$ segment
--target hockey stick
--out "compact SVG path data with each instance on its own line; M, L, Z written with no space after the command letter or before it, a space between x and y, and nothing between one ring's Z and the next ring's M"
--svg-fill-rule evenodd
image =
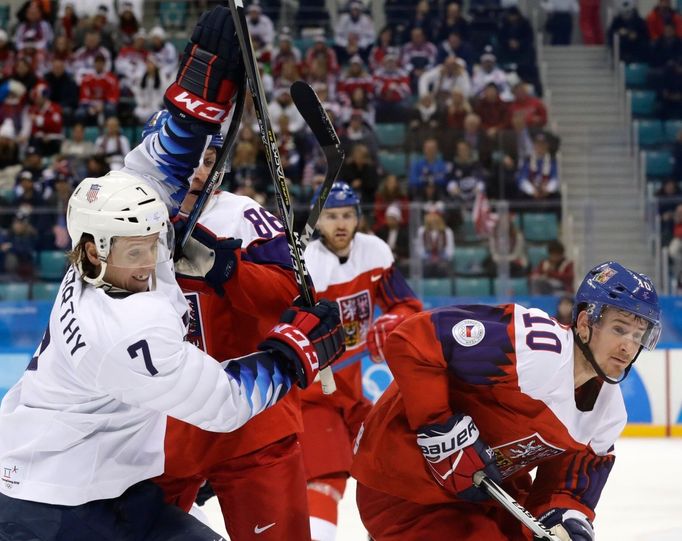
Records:
M236 31L243 57L250 90L253 100L269 170L274 182L276 199L297 280L299 291L303 299L308 306L313 306L315 302L311 288L308 282L308 272L303 258L299 235L293 229L294 217L291 199L281 163L277 141L272 128L267 107L267 103L257 66L245 16L243 0L229 0L229 5L235 25ZM335 386L332 370L328 367L319 372L323 391L326 394L334 393Z
M243 111L246 92L245 86L247 81L242 81L237 93L232 120L221 149L218 153L216 160L203 187L188 216L186 225L182 236L179 243L180 253L183 250L198 222L200 216L215 190L221 185L225 170L226 163L230 156L237 133L240 126Z
M306 83L302 81L296 81L291 86L290 91L292 99L299 112L306 122L324 153L327 166L325 179L320 188L319 196L313 204L310 213L300 237L303 248L307 246L315 229L318 220L332 187L338 176L344 160L345 154L341 148L337 133L315 91Z
M553 534L534 516L520 504L515 500L494 481L487 477L483 471L479 471L474 474L473 478L474 484L478 487L483 489L489 496L495 500L514 516L538 538L553 541L561 541L560 538Z

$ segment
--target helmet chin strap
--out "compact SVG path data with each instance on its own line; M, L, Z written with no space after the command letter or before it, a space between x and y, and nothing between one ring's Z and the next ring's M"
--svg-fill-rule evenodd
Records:
M607 376L598 364L589 346L589 344L592 338L592 327L588 326L589 331L588 340L583 343L574 326L573 330L574 340L580 350L588 361L599 377L603 379L607 383L615 385L621 383L628 375L632 366L637 359L643 348L643 346L640 347L632 362L628 365L623 374L619 379L614 379Z

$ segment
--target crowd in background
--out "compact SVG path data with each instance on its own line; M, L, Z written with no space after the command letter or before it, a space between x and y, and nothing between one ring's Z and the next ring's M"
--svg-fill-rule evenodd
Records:
M302 1L295 27L284 27L277 19L279 2L250 3L246 14L258 57L286 176L302 209L306 209L315 188L325 174L325 159L291 100L288 87L297 79L307 80L316 91L337 128L347 157L340 175L361 195L364 209L362 229L386 238L401 262L419 254L428 276L448 276L453 255L476 200L483 198L540 203L557 214L560 183L555 156L560 142L550 131L536 59L534 31L527 17L516 7L474 2L466 15L458 2L385 1L387 26L378 29L362 1L348 2L333 29L320 23L320 17L309 17L311 2ZM181 44L188 34L182 25L171 34L159 25L145 31L142 11L161 9L160 5L138 2L54 2L33 0L25 3L0 32L0 200L0 267L13 278L32 279L36 251L69 248L62 212L73 187L85 176L99 176L122 165L124 155L138 142L141 127L150 114L162 107L165 87L175 76ZM270 205L273 195L251 101L247 99L243 124L223 187ZM402 125L406 135L391 151L405 159L404 168L387 167L382 158L386 149L378 133L384 124ZM531 272L520 228L512 226L511 249L518 252L512 272L523 276ZM479 231L490 252L491 263L482 270L494 274L497 254L492 226ZM407 230L409 203L419 202L421 226L415 240Z

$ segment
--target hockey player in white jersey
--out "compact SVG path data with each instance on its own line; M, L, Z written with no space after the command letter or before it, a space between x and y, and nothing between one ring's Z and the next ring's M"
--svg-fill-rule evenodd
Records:
M98 179L86 179L77 187L68 205L67 225L72 241L72 263L60 287L45 335L21 380L10 390L0 406L0 540L80 541L104 540L215 540L221 537L179 509L164 504L160 489L147 480L163 472L163 441L167 414L212 431L233 431L284 396L294 382L306 387L319 370L343 354L343 340L336 306L323 300L312 308L290 307L253 354L220 364L184 339L187 331L187 304L172 277L172 233L166 207L154 191L131 175L119 171Z

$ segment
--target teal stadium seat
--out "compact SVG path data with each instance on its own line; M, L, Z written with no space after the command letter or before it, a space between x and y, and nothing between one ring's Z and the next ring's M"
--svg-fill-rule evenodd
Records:
M682 120L667 120L664 125L665 143L673 144L677 139L677 135L682 129Z
M182 1L175 1L167 2L162 1L159 5L159 17L161 25L166 29L182 29L187 26L188 2Z
M488 248L485 246L457 246L453 257L455 272L458 275L478 275L484 273L483 264L488 255Z
M94 143L101 134L101 129L97 126L85 126L84 131L84 140Z
M452 286L450 278L425 278L423 281L423 296L452 296Z
M0 283L0 301L21 301L28 300L29 296L29 283L20 283Z
M375 131L378 141L382 148L391 147L403 147L405 143L405 134L406 132L404 123L386 123L382 124L380 123L375 125Z
M662 121L658 120L643 120L636 120L634 124L640 148L651 148L659 145L664 141L665 137Z
M673 170L674 160L671 152L667 150L651 150L645 152L645 168L647 179L661 179L670 176Z
M303 37L299 38L293 38L293 45L300 50L302 56L305 57L306 52L314 43L314 37Z
M558 219L556 213L524 213L522 221L522 231L526 240L530 242L544 242L556 239L558 238Z
M395 152L379 151L379 161L381 165L387 173L396 175L400 177L404 177L407 171L406 156L405 152Z
M649 67L647 64L639 63L633 63L625 65L625 84L627 89L646 88L648 83Z
M55 298L60 286L60 282L36 282L32 284L31 297L33 300L46 301L53 301Z
M67 263L66 255L63 251L53 250L46 251L42 251L38 253L38 275L40 279L45 280L61 281L64 275Z
M526 277L508 278L508 285L506 290L503 291L501 279L496 277L494 280L494 294L497 296L524 295L528 295L529 293L528 281Z
M455 280L455 292L456 296L465 297L476 297L491 296L491 290L490 279L486 277L457 277Z
M657 99L656 92L651 90L633 90L631 96L631 108L633 117L638 118L654 117L657 109Z
M548 257L548 250L546 244L540 244L536 245L528 245L527 250L528 258L531 268L535 268L542 260Z
M0 5L0 28L7 30L9 30L10 9L10 5Z

